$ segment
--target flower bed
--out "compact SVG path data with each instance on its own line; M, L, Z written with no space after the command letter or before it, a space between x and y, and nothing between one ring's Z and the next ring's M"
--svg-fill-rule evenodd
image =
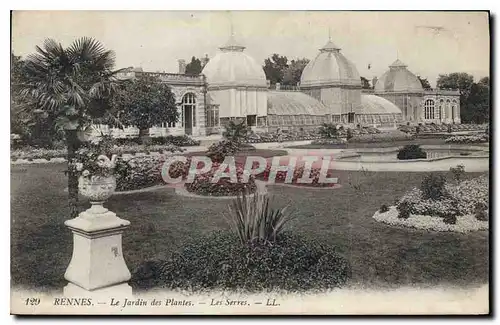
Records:
M250 244L242 244L233 233L218 231L203 237L195 238L165 260L146 261L134 273L131 281L134 286L144 289L161 288L199 292L204 292L216 290L228 290L242 292L303 292L307 290L326 290L342 287L352 275L348 260L337 253L336 248L316 240L307 240L297 235L285 233L279 236L275 242L258 242Z
M459 232L487 229L488 225L489 184L487 174L479 177L454 184L447 184L442 176L430 174L422 183L421 188L414 188L398 200L395 208L387 212L379 212L374 215L374 219L391 224L405 225L421 229L431 229L439 231L461 231Z
M419 130L419 133L438 133L451 132L472 131L479 131L486 130L488 124L423 124L418 126ZM401 125L397 128L401 131L408 133L417 133L417 126L413 125Z
M346 145L347 143L347 141L343 138L324 138L320 139L314 140L310 143L313 145Z
M214 162L210 171L200 175L196 175L193 181L185 183L185 187L188 191L199 195L208 196L235 196L243 192L250 193L256 192L257 188L253 175L249 175L248 182L243 182L243 175L244 171L241 165L236 164L236 172L237 182L232 183L229 177L220 178L216 183L211 181L219 168L220 164L216 162ZM228 167L225 171L226 172L230 171Z
M474 213L476 204L483 204L488 206L489 200L489 183L487 175L483 175L473 179L463 181L457 184L446 184L445 187L446 192L443 194L443 198L438 200L432 199L424 199L423 194L421 189L415 188L408 192L398 201L398 205L403 204L407 204L410 209L410 213L422 215L442 215L448 211L457 209L457 215L466 215Z
M350 143L372 143L385 142L398 141L413 140L415 137L412 135L404 132L398 131L394 131L392 132L377 133L369 134L361 134L355 135L347 141Z
M169 135L162 137L151 137L151 143L154 145L172 145L181 147L190 146L196 146L200 145L200 141L193 139L186 135L182 135L178 136ZM115 138L114 140L117 145L122 146L127 146L140 145L142 140L138 137L133 138Z
M292 179L290 183L286 183L287 172L283 171L278 171L274 180L274 183L281 184L288 184L296 186L309 187L316 187L320 188L335 187L340 185L337 183L319 183L321 169L313 167L309 176L309 178L312 178L312 183L301 183L297 180L301 179L305 171L304 166L299 166L294 169L294 173ZM271 170L271 165L269 162L265 170L256 176L257 179L267 182L269 181L269 177ZM327 178L333 178L334 176L331 170L327 170Z
M68 155L66 149L47 149L28 147L24 147L22 148L11 151L11 160L16 161L14 160L22 159L26 160L31 161L35 159L44 159L49 160L53 158L64 158Z
M305 130L301 131L289 130L284 130L280 132L265 132L253 133L247 136L246 142L251 143L261 143L270 142L289 141L318 140L324 139L320 135L318 130ZM350 129L351 135L363 135L378 134L382 131L370 126L361 127ZM345 138L347 135L347 130L350 128L338 127L338 138Z
M117 177L117 191L125 191L136 190L154 186L164 184L161 173L162 167L166 157L160 156L142 156L124 160L126 159L118 159L115 173Z
M277 132L265 132L253 133L247 136L246 143L265 143L269 142L290 141L298 141L318 139L320 137L317 131L299 131L301 132L293 131L287 131L285 130L279 133Z
M421 215L415 214L406 219L398 217L399 212L395 206L391 206L387 212L383 212L378 211L374 214L373 218L377 221L396 226L401 226L425 230L428 230L444 232L446 231L459 232L463 233L472 231L485 230L489 229L488 221L478 221L474 215L466 215L457 217L457 220L455 224L447 224L442 219L427 215Z
M485 143L489 142L489 135L487 134L479 134L477 135L472 135L454 136L450 137L445 140L446 143L461 144Z
M53 158L66 158L67 154L67 149L48 149L28 147L24 147L22 148L11 151L11 160L14 161L20 159L31 161L35 159L44 159L49 160ZM185 150L172 144L160 145L151 145L147 146L138 144L129 144L127 145L115 146L111 149L111 153L119 155L128 154L134 155L138 153L150 154L152 152L158 152L161 154L168 152L181 152Z

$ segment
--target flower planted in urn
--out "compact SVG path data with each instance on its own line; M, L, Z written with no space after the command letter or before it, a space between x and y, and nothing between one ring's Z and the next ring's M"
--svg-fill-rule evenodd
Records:
M79 181L78 186L80 194L89 199L91 204L100 206L114 193L116 186L115 170L117 167L117 156L110 154L111 150L110 140L103 137L102 139L86 144L76 152L76 158L70 166L74 169L79 176Z

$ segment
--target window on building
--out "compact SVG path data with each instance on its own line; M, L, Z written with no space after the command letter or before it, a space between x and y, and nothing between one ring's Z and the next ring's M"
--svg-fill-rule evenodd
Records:
M437 118L441 119L445 116L446 116L445 106L444 101L442 98L439 103L438 111L437 109L438 114Z
M458 109L457 102L456 100L453 100L451 108L451 118L454 120L458 117L457 114L458 116L457 107Z
M219 106L217 105L209 105L207 108L206 119L206 123L207 127L215 127L219 126Z
M182 107L181 111L182 121L182 126L185 127L185 118L189 118L190 117L191 119L192 127L196 127L196 98L194 94L192 93L188 93L183 96L181 105ZM190 113L185 113L188 112Z
M408 96L404 96L403 99L403 111L402 109L404 116L406 116L408 115L408 101L409 97Z
M250 126L256 126L257 119L256 115L247 115L247 125Z
M348 112L348 123L354 123L355 119L355 114L354 112L350 112L349 114Z
M432 119L436 118L434 116L435 103L434 100L430 99L428 99L425 101L424 108L424 119Z

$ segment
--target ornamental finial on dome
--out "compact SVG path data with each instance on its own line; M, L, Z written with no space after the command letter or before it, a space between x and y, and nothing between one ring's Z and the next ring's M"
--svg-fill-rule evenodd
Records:
M221 51L228 52L232 51L235 52L242 52L246 47L240 44L236 39L234 33L232 19L230 19L230 37L226 44L221 47L220 48Z
M398 59L392 63L389 67L392 68L406 68L407 66L406 64L401 61L401 60Z
M338 51L341 49L331 41L331 29L329 26L328 33L328 42L321 48L320 49L321 52L331 52Z

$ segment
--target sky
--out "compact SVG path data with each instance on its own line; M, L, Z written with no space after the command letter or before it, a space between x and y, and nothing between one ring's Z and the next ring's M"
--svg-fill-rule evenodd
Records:
M12 50L14 54L23 56L35 52L35 46L42 44L45 38L52 38L67 46L75 39L84 36L94 37L116 53L116 67L141 67L146 71L178 72L178 59L185 59L188 63L192 56L215 56L229 37L232 25L236 38L247 47L245 51L259 62L275 53L286 56L291 59L304 57L313 60L318 53L318 49L326 43L330 34L333 42L340 47L343 54L356 65L360 75L370 80L383 74L391 63L398 58L405 63L412 72L425 78L434 86L438 75L454 72L468 72L477 79L489 75L490 48L488 15L484 12L387 12L315 11L91 11L14 11L12 19Z

